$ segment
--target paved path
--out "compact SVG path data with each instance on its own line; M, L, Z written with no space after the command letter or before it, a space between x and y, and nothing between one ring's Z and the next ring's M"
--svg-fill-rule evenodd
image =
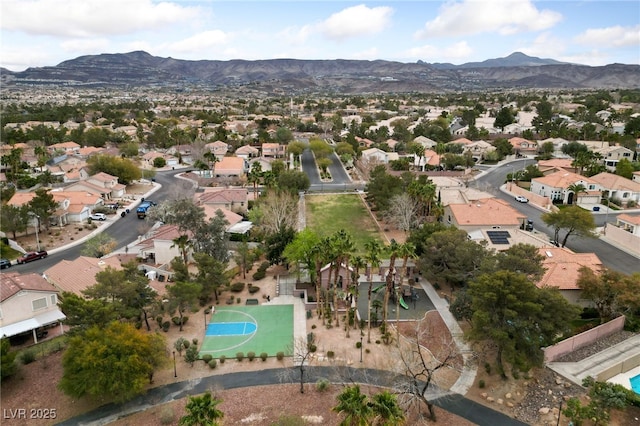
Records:
M184 398L188 396L201 394L212 388L219 389L230 389L254 386L281 384L284 368L278 368L251 372L242 372L211 376L169 384L152 389L124 404L108 404L94 410L59 423L59 425L103 425L155 406ZM344 367L308 367L305 373L305 383L315 383L321 378L325 378L334 383L365 383L385 387L392 387L403 378L387 371ZM435 405L479 425L496 426L522 426L527 424L511 418L504 414L458 395L447 395L433 401Z

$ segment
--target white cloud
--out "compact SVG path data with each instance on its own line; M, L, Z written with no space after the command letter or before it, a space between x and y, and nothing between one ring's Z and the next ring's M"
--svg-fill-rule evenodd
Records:
M202 32L177 42L170 43L166 45L166 50L173 52L177 52L181 53L188 52L200 51L226 44L230 39L229 35L219 30L211 30Z
M142 30L157 29L172 24L196 19L204 12L198 7L186 7L176 3L167 2L155 3L150 0L23 0L2 0L2 21L3 29L21 32L34 35L46 35L60 37L91 37L133 33Z
M356 52L355 52L351 55L351 59L364 60L374 60L379 59L379 57L380 53L378 49L374 47L362 51Z
M633 27L628 27L616 26L604 28L589 29L578 35L574 39L577 43L594 46L611 46L615 47L634 46L640 45L640 25Z
M343 40L349 38L375 34L382 31L390 25L390 18L393 13L393 9L389 7L378 7L370 8L364 5L358 5L343 10L334 14L318 25L319 31L323 33L327 38L339 40Z
M462 41L448 46L441 46L425 45L412 48L406 51L405 56L416 59L420 59L430 63L437 62L455 62L466 61L471 55L473 51L466 41Z
M493 32L506 35L530 31L539 31L552 27L562 19L562 14L549 10L538 10L530 0L495 0L489 1L465 0L461 2L448 2L440 8L440 14L434 19L426 23L424 29L420 30L415 33L416 38L459 36Z
M531 56L537 57L558 59L564 52L566 47L565 42L562 38L555 37L548 31L537 36L532 43L526 46L516 48L515 50Z

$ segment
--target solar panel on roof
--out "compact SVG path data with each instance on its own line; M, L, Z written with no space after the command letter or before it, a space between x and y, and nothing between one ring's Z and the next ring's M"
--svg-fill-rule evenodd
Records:
M509 244L508 238L512 237L508 231L488 231L486 232L492 244Z

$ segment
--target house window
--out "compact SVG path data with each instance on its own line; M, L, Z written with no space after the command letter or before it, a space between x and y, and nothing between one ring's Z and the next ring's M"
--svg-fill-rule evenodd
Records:
M54 294L52 295L51 296L51 305L53 306L57 304L57 298L55 294Z
M629 194L630 193L625 193L627 192L623 193L623 198L628 198Z
M590 190L594 190L595 189L595 185L589 185L588 189Z
M32 301L32 305L33 311L35 311L46 308L47 306L47 300L46 298L42 298L40 299L36 299Z

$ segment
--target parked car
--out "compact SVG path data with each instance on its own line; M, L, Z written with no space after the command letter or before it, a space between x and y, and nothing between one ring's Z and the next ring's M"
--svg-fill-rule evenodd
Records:
M106 220L106 215L102 213L94 213L89 217L93 220L103 221Z
M515 197L515 200L521 203L528 203L529 201L526 197L519 195Z
M10 260L6 259L0 259L0 269L10 268L12 265Z
M41 251L31 252L26 253L21 257L17 259L17 264L22 264L30 262L36 260L45 258L49 255L46 251L42 250Z

